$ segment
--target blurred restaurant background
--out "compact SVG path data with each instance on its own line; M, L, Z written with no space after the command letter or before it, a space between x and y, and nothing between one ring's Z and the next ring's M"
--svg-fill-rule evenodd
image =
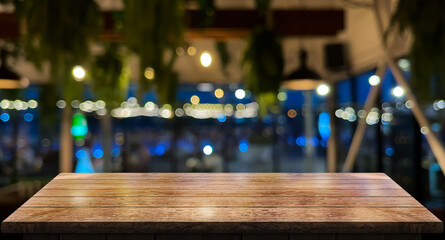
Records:
M56 0L0 0L0 207L2 220L60 172L343 172L348 153L353 155L353 172L384 172L443 221L445 205L445 183L443 171L426 138L426 134L433 134L443 143L445 135L445 73L445 3L441 1L402 0L398 1L340 0L99 0L60 1ZM389 67L381 67L386 47L411 89L400 85ZM412 90L430 127L420 125L411 111L416 105L406 94ZM356 155L349 152L361 120L363 133ZM371 90L376 89L375 100L366 106ZM384 32L379 30L376 14L383 19Z

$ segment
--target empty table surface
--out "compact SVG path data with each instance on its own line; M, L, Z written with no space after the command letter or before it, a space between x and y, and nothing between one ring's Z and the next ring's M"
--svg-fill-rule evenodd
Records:
M384 233L413 234L442 232L443 226L439 220L385 174L379 173L90 173L79 174L62 172L2 223L2 231L12 233L149 233L157 232L224 233L251 232L298 233Z

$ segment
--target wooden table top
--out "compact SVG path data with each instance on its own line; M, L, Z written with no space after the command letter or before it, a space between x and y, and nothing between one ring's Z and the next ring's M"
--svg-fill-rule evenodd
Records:
M385 174L379 173L83 173L62 173L56 177L2 223L2 231L10 233L95 233L198 232L285 232L308 233L434 233L443 232L443 223L439 220Z

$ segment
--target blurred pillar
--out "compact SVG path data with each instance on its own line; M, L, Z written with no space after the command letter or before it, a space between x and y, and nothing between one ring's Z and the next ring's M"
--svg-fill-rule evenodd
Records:
M335 113L337 104L336 99L336 94L335 87L331 85L331 92L328 99L328 110L330 118L330 136L328 140L327 149L327 171L330 172L336 172L337 167L337 147L336 134Z
M71 106L67 104L67 107L62 110L61 128L60 139L59 165L59 172L73 172L73 139L71 135L72 111Z
M314 118L313 114L312 103L313 92L309 90L310 91L303 91L304 99L303 111L304 125L305 140L304 155L304 163L305 171L308 172L312 172L313 170L313 162L314 158L315 150L314 146L312 145L310 141L314 134L313 133Z
M103 166L103 172L111 172L112 170L111 158L112 138L112 118L110 113L106 113L101 119L102 140L103 154L103 161L104 159Z

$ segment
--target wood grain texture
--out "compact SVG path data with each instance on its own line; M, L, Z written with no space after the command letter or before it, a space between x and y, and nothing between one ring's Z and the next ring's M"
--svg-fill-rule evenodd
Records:
M61 173L2 223L2 231L13 233L108 233L166 233L165 237L177 232L195 234L201 238L205 236L197 233L270 233L283 234L291 238L303 233L311 234L318 233L327 234L342 233L349 234L366 232L377 234L392 233L396 234L431 233L444 231L441 222L385 174L377 173L123 173L77 174ZM230 239L241 235L225 235Z
M154 240L154 234L107 234L107 240Z
M243 240L289 240L289 234L276 234L270 233L268 234L243 234L242 237Z
M60 238L59 234L23 234L23 240L59 240Z
M290 240L336 240L336 234L290 234Z
M105 234L93 234L87 233L89 234L60 234L60 240L107 240L107 235Z

